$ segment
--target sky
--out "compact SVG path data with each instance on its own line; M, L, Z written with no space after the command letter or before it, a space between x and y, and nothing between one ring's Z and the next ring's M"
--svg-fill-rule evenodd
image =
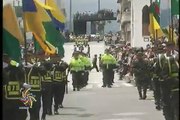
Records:
M72 15L78 12L85 12L85 11L93 13L98 11L98 0L72 0ZM118 7L118 5L117 0L100 0L100 9L111 9L115 12L117 11ZM65 0L65 4L66 14L67 20L69 20L70 12L69 7L70 9L70 0ZM6 3L12 3L13 0L3 0L3 6ZM14 0L17 1L19 0ZM42 1L44 0L39 0Z
M93 12L97 12L98 8L98 0L72 0L72 14L78 12L76 11L81 12L88 11ZM118 7L117 0L100 0L100 9L112 9L113 11L117 11ZM68 19L69 17L69 16L70 10L69 12L70 4L70 0L65 0L65 7ZM3 4L8 3L12 3L13 0L3 0ZM14 0L17 1L19 0ZM39 0L42 1L44 0Z
M80 12L88 11L93 12L97 12L98 10L98 0L72 0L72 13L76 13L77 11ZM117 1L118 0L100 0L100 9L112 9L113 11L117 11L118 6ZM70 3L69 1L71 0L65 0L65 4L67 12L68 13L69 13Z

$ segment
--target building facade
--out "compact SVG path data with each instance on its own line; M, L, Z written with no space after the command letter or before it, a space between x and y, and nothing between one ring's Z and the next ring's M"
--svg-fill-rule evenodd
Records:
M148 0L131 0L131 14L132 12L131 17L131 46L134 47L141 47L146 48L146 45L149 44L150 44L150 39L148 31L149 31L148 28L149 30L148 17L145 23L144 21L143 18L144 15L143 14L143 11L145 15L146 13L144 12L146 8L148 9L149 4L150 6L150 1Z
M121 34L122 38L127 42L132 44L130 45L133 47L143 47L145 48L147 44L150 44L150 40L148 30L149 24L143 24L143 20L142 22L143 16L143 12L144 8L150 5L150 1L146 0L117 0L117 2L119 5L119 9L117 10L118 16L117 15L117 20L120 24Z
M118 15L117 13L117 20L120 24L121 35L122 39L126 41L126 42L130 42L131 40L131 1L129 0L117 0L117 2L119 5L119 9L117 11Z

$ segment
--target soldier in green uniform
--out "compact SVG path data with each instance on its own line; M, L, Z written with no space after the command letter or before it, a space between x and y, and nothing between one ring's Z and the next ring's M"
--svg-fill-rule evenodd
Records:
M163 56L163 58L160 62L161 67L162 71L161 76L161 86L162 96L163 110L163 114L166 120L178 120L179 118L179 73L179 65L177 61L175 60L171 54L171 45L169 44L167 44L166 48L166 52Z
M169 78L171 83L170 90L170 99L171 111L172 119L175 120L179 120L179 64L177 60L175 60L175 58L171 56L171 57L168 58L168 62L169 74Z
M159 110L161 109L161 94L160 87L159 74L158 74L160 70L158 62L158 58L156 56L156 59L155 57L153 61L154 63L152 67L152 80L153 92L155 101L156 109Z
M165 118L165 120L172 120L171 110L170 103L170 92L171 82L169 78L168 62L167 58L171 56L170 53L171 52L167 49L164 51L167 53L163 54L159 54L159 64L161 69L160 74L160 84L161 92L162 106L163 114Z
M149 67L147 62L143 59L143 54L142 52L138 52L137 55L137 61L136 59L133 63L133 72L135 76L135 80L139 95L139 99L141 100L142 99L146 99L147 96L146 95L148 84L149 82L147 77L150 75L148 75L150 71L151 70L147 67Z

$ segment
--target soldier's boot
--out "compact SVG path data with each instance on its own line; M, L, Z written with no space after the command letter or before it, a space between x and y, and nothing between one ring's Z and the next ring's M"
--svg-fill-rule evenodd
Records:
M142 92L140 91L138 91L139 95L139 100L142 100Z
M157 111L161 110L161 109L160 105L156 105L156 110L159 110Z
M59 115L58 109L58 105L54 105L54 113L55 115Z
M48 116L49 115L52 115L52 108L49 108L47 111Z
M77 87L77 91L80 91L80 87Z
M146 97L147 89L143 89L143 97L141 98L146 99L147 95Z
M73 86L73 91L76 91L74 84Z
M159 110L157 111L161 110L161 105L160 100L157 100L156 98L155 102L156 108L155 106L156 110Z
M142 91L141 86L137 86L138 91L139 95L139 100L142 100Z
M59 108L63 108L65 107L61 104L60 103Z
M43 113L41 119L42 120L46 120L46 115L47 114Z

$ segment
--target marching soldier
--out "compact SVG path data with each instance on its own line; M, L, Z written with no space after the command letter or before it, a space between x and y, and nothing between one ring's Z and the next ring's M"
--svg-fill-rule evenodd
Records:
M51 106L52 102L52 77L51 73L52 69L52 64L49 59L49 62L47 58L46 62L45 60L43 64L42 62L42 66L44 67L44 75L42 77L42 101L43 111L42 115L41 120L45 120L46 118L46 114L52 115L52 110Z
M24 72L21 66L18 65L20 64L13 60L11 60L9 64L4 68L3 69L3 104L4 105L3 110L3 119L6 120L25 120L27 117L27 108L20 100L22 97L22 95L20 91L23 86L23 84L25 81L24 76Z
M114 72L113 70L116 66L117 62L115 58L116 57L114 57L111 55L109 50L107 48L105 51L105 55L104 53L101 58L101 63L103 74L103 83L102 87L106 87L107 86L109 88L111 88L112 81L114 81L111 79L114 79Z
M98 67L97 64L98 57L97 59L97 54L95 54L92 62L93 65L92 69L94 69L95 68L98 73L99 71Z
M67 82L66 71L68 67L68 64L62 60L60 56L55 56L55 66L53 68L53 90L54 104L55 102L54 109L54 114L57 115L59 114L58 110L60 108L58 107L63 108L62 102L63 102L65 91L65 86Z
M148 84L149 82L147 77L148 77L149 72L148 68L149 70L148 66L149 67L147 63L143 58L143 56L142 58L143 54L142 52L138 52L137 55L137 60L133 62L133 72L135 76L136 85L138 90L139 96L140 101L142 99L146 99L147 96L146 95Z
M160 80L161 92L162 106L163 114L166 120L172 120L170 105L170 80L168 78L169 73L168 72L168 63L167 58L170 57L170 52L167 48L165 51L167 52L164 54L159 54L159 64L161 69L160 74Z
M155 57L153 61L154 63L152 67L152 80L153 92L155 101L156 109L159 110L161 109L161 94L160 85L159 76L160 68L159 64L157 56L156 59Z
M168 58L168 62L169 74L169 78L171 82L170 93L170 99L171 111L172 119L175 120L179 120L179 64L177 60L175 60L175 58L171 56L171 57Z
M72 82L73 87L73 91L77 90L76 89L76 87L78 92L80 89L80 84L81 84L83 79L83 75L84 69L85 69L84 64L80 58L79 57L79 53L77 52L76 51L73 55L73 56L69 64L69 70L67 71L70 71L72 75L72 79L73 83Z
M82 52L80 56L79 56L84 65L85 69L84 71L83 78L84 78L82 82L82 87L86 86L88 84L89 76L89 72L91 69L91 61L90 61L88 56L86 55L88 54L83 53Z
M171 54L171 50L169 45L167 45L165 50L166 52L166 53L161 55L160 65L161 69L161 88L162 98L163 114L166 120L178 120L179 118L179 106L178 108L179 102L179 83L178 73L179 67L177 66L179 66L177 62L176 62Z
M28 62L34 65L30 66L32 65L26 66L26 63L24 67L25 69L25 75L26 83L30 85L31 85L31 90L30 90L33 95L35 96L36 102L35 101L32 107L33 108L29 108L30 118L30 120L40 120L39 114L41 106L41 87L42 89L41 82L42 78L41 78L44 73L42 72L44 72L42 66L41 67L39 63L34 63L34 64L32 63L31 59L32 61L33 56L31 56L32 54L31 52L27 57L27 62Z

